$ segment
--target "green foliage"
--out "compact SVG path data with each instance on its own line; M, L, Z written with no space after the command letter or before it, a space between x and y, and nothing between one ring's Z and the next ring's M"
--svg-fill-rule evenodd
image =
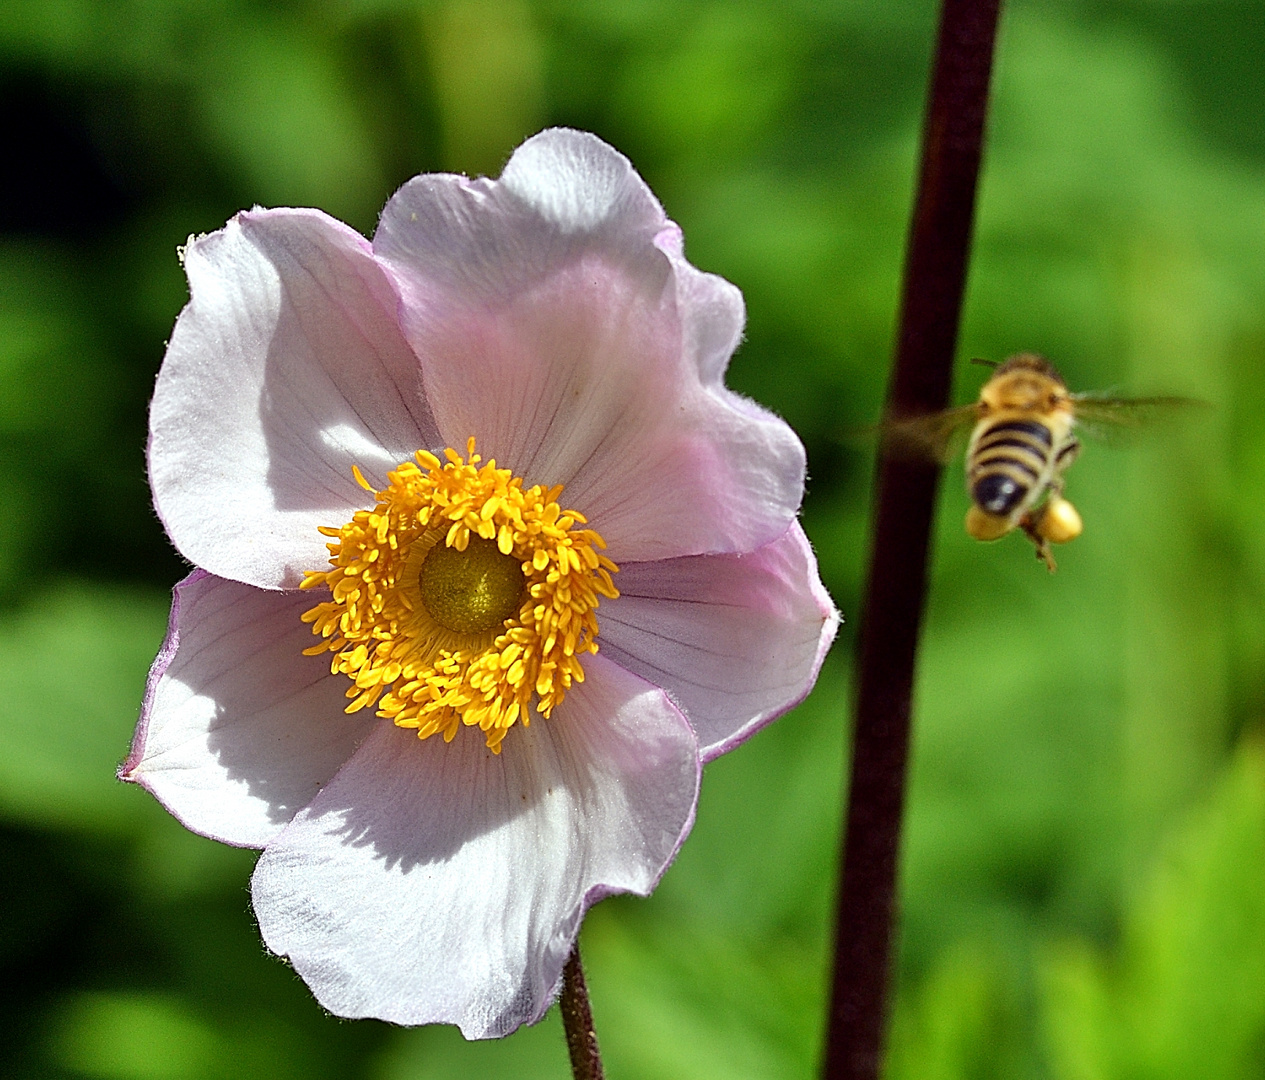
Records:
M58 824L105 831L125 829L147 818L143 809L103 766L124 757L145 672L166 622L161 595L137 594L123 589L65 587L42 593L37 603L12 613L0 646L11 657L23 656L23 662L8 665L0 677L0 697L4 702L4 723L0 730L0 793L6 817L47 825Z
M979 941L962 940L944 951L916 994L902 996L893 1022L887 1076L894 1080L990 1080L1022 1075L1021 1049L1016 1035L1021 1029L1021 1002L995 949Z
M1076 939L1051 943L1042 959L1047 1035L1053 1076L1060 1080L1197 1078L1236 1080L1260 1076L1265 1066L1265 933L1265 746L1255 739L1243 745L1205 804L1197 808L1169 839L1162 857L1127 904L1118 955L1106 959L1091 943Z
M809 1077L816 1071L825 1005L852 639L865 557L871 448L855 432L878 415L890 351L934 7L930 0L765 4L735 0L285 0L11 0L0 7L0 96L20 147L0 204L0 641L10 661L0 679L0 961L0 1077L564 1077L567 1065L556 1015L499 1043L468 1045L451 1029L404 1031L325 1017L289 970L262 952L244 892L253 856L189 835L143 792L117 785L148 665L164 633L167 589L183 572L146 501L144 404L185 289L174 248L251 204L316 204L369 232L389 191L418 170L495 171L521 137L550 122L592 128L630 155L685 230L692 260L743 287L750 320L729 381L788 417L810 448L806 520L830 588L850 621L814 695L801 708L707 770L695 833L650 901L606 900L588 918L583 943L611 1077ZM1216 406L1124 451L1090 443L1068 480L1087 527L1050 578L1019 539L980 546L962 534L965 495L951 470L943 494L923 659L902 884L902 950L888 1073L892 1080L1250 1078L1265 1066L1265 756L1258 741L1265 701L1265 159L1259 5L1015 1L1006 12L961 356L1039 349L1056 359L1074 388L1194 394ZM982 373L962 365L959 399L972 397Z

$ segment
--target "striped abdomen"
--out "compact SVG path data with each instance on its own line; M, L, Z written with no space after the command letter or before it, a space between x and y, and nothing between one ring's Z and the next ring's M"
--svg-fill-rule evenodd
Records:
M1070 433L1070 425L1060 417L1052 423L1047 420L1012 416L982 420L972 435L967 462L968 491L976 505L988 515L1010 518L1027 509L1045 493L1053 478L1069 464L1079 445Z

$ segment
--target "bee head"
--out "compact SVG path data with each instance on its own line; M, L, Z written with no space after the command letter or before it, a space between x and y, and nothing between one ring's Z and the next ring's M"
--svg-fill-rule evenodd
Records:
M1011 357L997 367L992 376L981 389L980 400L989 409L1014 409L1028 411L1050 411L1059 407L1067 398L1067 388L1060 374L1045 358L1033 353L1021 353Z

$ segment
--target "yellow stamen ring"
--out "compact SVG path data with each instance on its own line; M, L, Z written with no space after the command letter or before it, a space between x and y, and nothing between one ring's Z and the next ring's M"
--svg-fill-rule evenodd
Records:
M529 723L531 704L546 719L573 683L584 679L580 656L597 651L599 597L618 597L610 575L619 568L600 551L606 544L578 512L560 508L561 486L524 488L522 479L475 454L473 437L467 444L467 460L448 448L445 463L423 450L388 474L388 487L376 492L355 468L357 482L377 497L374 509L359 511L340 529L325 528L332 570L307 572L301 588L328 587L332 596L301 616L322 640L305 654L333 653L331 671L351 677L349 713L377 704L379 715L426 738L439 732L450 742L461 723L480 727L494 753L515 722Z

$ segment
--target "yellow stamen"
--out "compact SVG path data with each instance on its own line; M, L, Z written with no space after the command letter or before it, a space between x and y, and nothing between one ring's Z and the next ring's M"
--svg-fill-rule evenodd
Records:
M582 655L597 652L599 598L619 596L610 576L619 568L601 552L606 544L578 512L560 508L561 486L524 488L522 479L475 454L473 437L467 443L467 460L449 447L444 461L423 450L388 474L388 487L376 492L354 468L355 479L376 496L375 508L358 512L340 529L325 528L332 570L307 572L300 588L327 587L332 598L303 613L321 641L305 654L332 653L332 670L350 677L348 713L377 704L379 715L426 738L439 732L449 742L461 724L480 727L494 753L515 722L529 723L532 705L546 719L574 682L583 682Z

